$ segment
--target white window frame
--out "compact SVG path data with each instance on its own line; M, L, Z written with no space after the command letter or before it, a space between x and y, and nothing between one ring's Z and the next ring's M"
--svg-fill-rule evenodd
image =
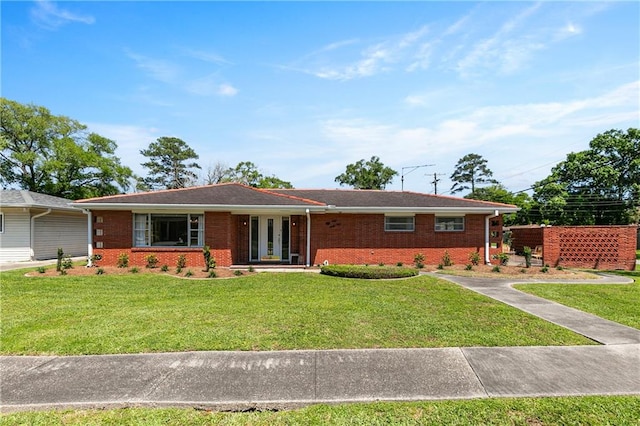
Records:
M435 232L461 232L465 230L465 216L435 216Z
M384 228L385 232L415 232L415 216L385 216L384 221ZM397 223L393 223L393 219L401 219L405 220L407 219L411 219L411 222ZM394 226L401 226L403 225L407 225L407 228L402 229L398 228L394 228Z
M177 213L185 216L187 223L187 232L186 245L152 246L155 247L195 247L199 248L204 246L204 213ZM133 218L133 247L152 247L151 240L152 216L161 213L134 213ZM191 228L191 222L192 216L199 216L198 228ZM191 236L195 231L198 242L196 245L191 244Z
M5 225L5 221L4 212L0 212L0 234L4 233Z

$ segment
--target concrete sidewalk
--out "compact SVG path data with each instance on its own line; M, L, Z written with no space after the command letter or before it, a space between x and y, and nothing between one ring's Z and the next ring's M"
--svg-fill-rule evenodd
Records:
M233 410L256 408L283 409L316 403L334 403L383 400L398 401L503 397L640 394L640 345L613 345L606 346L412 349L249 352L208 352L56 357L0 357L2 379L1 408L3 412L53 408L93 408L139 406L165 406Z

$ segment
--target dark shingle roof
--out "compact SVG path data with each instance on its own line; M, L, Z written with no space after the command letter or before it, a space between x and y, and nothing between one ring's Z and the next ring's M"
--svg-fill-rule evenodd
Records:
M371 190L275 189L258 189L235 183L159 191L111 196L76 201L75 205L79 207L86 205L96 208L102 204L106 207L123 206L179 206L183 205L224 208L228 206L239 207L272 207L277 206L297 208L335 208L348 210L395 209L428 209L441 210L445 209L466 210L516 209L516 206L445 196L408 192Z
M68 210L74 208L70 206L72 200L25 190L0 190L0 205L7 207L38 207L60 209Z
M312 199L328 205L333 205L337 207L378 207L382 208L391 207L409 208L413 207L424 208L462 208L515 207L515 206L454 197L410 192L370 190L296 190L277 189L270 191L307 199Z
M78 204L86 203L95 204L137 204L160 205L218 205L241 206L295 206L316 205L320 204L309 200L304 200L289 196L275 193L238 184L232 183L179 189L120 195L81 200L77 201Z

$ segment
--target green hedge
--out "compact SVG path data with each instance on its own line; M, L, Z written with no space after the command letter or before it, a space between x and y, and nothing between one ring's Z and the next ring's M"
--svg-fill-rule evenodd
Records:
M419 271L413 268L389 266L367 266L345 265L329 265L321 267L321 273L327 275L348 278L373 279L382 279L401 278L412 277L418 275Z

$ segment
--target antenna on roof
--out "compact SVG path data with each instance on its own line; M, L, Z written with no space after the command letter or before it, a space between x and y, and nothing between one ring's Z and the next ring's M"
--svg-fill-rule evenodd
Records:
M412 166L402 167L401 172L402 170L401 177L401 184L402 192L404 189L404 178L405 174L404 169L410 169L406 174L408 174L414 171L419 168L434 166L436 165L434 164L426 164L424 165Z

